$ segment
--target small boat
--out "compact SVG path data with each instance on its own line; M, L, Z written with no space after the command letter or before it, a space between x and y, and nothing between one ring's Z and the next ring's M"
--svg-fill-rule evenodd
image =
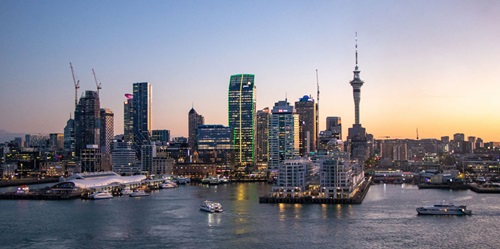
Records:
M202 184L209 184L210 180L210 178L208 177L204 177L201 181Z
M180 184L178 185L182 184L186 184L187 182L186 178L185 178L181 176L180 175L177 179L177 184Z
M220 180L216 177L211 177L209 180L209 185L218 185L220 184Z
M223 212L223 209L221 204L220 203L206 200L200 206L200 210L212 213L217 212Z
M131 187L125 187L121 192L122 195L129 195L134 192L129 188Z
M145 192L145 190L143 189L137 189L137 190L131 193L130 196L131 197L138 197L149 196L150 194Z
M172 188L176 188L179 186L175 183L170 181L167 181L159 186L161 187L159 188L164 189Z
M16 193L17 194L27 194L29 191L29 187L26 185L22 185L18 187Z
M416 212L417 211L419 215L468 215L472 214L472 210L467 210L466 206L464 205L455 206L454 204L446 204L442 203L444 204L436 204L432 206L420 207L416 208Z
M89 196L91 200L92 199L96 200L99 199L108 199L113 198L113 195L110 193L106 191L99 191L94 193Z

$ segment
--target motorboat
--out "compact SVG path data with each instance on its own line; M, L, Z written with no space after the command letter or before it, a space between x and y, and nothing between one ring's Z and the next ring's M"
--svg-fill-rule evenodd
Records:
M29 187L26 185L22 185L18 187L16 193L17 194L27 194L29 191Z
M145 190L143 189L138 189L136 190L130 194L130 197L138 197L149 196L150 194L145 192Z
M184 176L180 176L177 178L177 182L180 186L180 184L186 184L187 182L186 178L182 177Z
M201 183L204 184L209 184L210 180L210 177L204 177L203 179L202 177Z
M472 214L472 211L467 209L465 205L461 205L457 206L453 204L448 204L442 203L444 204L436 204L432 206L420 207L416 208L416 211L421 215L468 215Z
M89 198L92 199L96 200L99 199L108 199L113 198L113 195L110 193L106 191L100 191L96 192L90 195Z
M164 189L172 188L176 188L179 186L175 183L170 181L167 181L159 186L161 187L159 188Z
M209 185L218 185L220 184L220 180L216 177L211 177L209 180Z
M200 206L200 210L212 213L217 212L223 212L223 209L221 204L220 203L206 200Z
M134 192L129 188L131 187L125 187L121 192L122 195L129 195Z

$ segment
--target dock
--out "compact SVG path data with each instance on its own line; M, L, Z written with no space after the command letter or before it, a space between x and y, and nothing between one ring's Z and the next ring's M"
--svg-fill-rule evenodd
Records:
M360 186L358 191L353 197L349 198L321 198L313 196L293 197L281 197L263 196L259 197L259 203L263 203L274 204L278 203L299 204L362 204L363 201L370 187L370 181L364 181Z
M81 198L81 193L75 192L77 193L53 193L51 192L49 193L45 191L41 190L31 191L33 192L23 193L10 192L6 193L0 193L0 199L7 200L62 200L77 199Z

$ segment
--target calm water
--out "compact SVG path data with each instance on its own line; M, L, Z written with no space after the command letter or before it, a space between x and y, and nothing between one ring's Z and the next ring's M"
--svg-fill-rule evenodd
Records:
M428 190L419 190L413 185L373 185L362 205L334 205L258 204L258 197L269 191L270 185L258 183L246 183L213 187L203 186L182 186L177 189L170 189L153 192L151 196L140 198L118 197L108 200L33 201L23 200L0 200L0 247L11 248L245 248L448 248L500 248L500 195L480 195L470 191ZM457 204L465 204L474 211L472 216L418 216L415 210L417 206L430 205L443 200L451 201ZM199 211L199 206L204 199L219 201L225 209L224 213L211 214Z

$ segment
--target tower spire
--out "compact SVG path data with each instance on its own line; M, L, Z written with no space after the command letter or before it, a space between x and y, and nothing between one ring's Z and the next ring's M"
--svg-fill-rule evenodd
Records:
M358 68L358 52L357 37L357 32L355 32L355 65L357 71Z

